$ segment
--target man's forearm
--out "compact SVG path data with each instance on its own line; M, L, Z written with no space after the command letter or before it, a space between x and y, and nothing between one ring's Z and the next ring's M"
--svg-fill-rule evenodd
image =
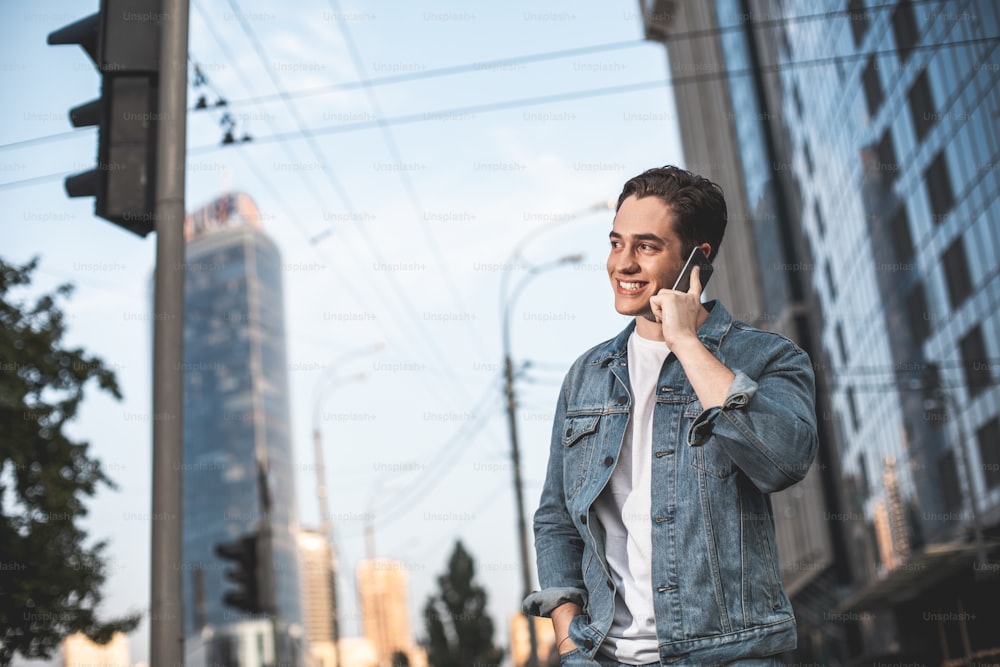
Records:
M561 654L565 653L577 647L573 640L569 638L569 627L573 618L582 612L581 606L572 602L566 602L553 609L551 614L551 618L557 645L557 651Z
M676 342L676 348L671 348L684 369L686 375L704 409L721 406L726 399L727 393L736 375L712 354L697 337L691 336Z

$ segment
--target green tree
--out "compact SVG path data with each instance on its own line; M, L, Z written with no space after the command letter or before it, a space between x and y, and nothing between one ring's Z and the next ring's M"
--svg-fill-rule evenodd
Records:
M473 558L464 548L461 541L456 541L446 572L437 578L439 591L427 599L424 608L429 663L434 667L469 667L473 665L499 665L504 650L493 645L494 623L486 613L487 593L475 580L475 566Z
M108 642L116 631L129 632L139 624L139 613L103 622L96 615L106 574L102 555L106 542L86 546L87 535L76 522L87 513L83 496L93 496L100 484L115 488L97 460L88 455L88 443L71 440L63 431L64 424L73 419L84 396L84 386L94 379L100 389L120 400L121 396L115 377L100 358L87 355L84 350L63 348L61 341L67 327L56 300L70 296L73 287L66 284L28 304L14 300L11 291L29 285L38 260L19 266L0 260L0 665L10 665L16 652L27 658L49 658L63 637L80 630L98 642Z

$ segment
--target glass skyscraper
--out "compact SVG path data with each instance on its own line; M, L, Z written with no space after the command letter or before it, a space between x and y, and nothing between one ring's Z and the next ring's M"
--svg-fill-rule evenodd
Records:
M800 626L798 659L826 664L859 664L865 660L967 661L1000 654L1000 592L997 541L1000 530L1000 208L1000 10L993 0L917 1L717 0L701 3L642 0L647 37L667 45L687 165L723 184L732 213L713 290L747 321L791 335L810 351L817 369L821 451L813 482L774 497L782 562Z
M290 433L280 251L261 229L259 211L249 195L232 192L189 214L184 225L187 239L184 336L183 577L185 628L190 648L200 642L200 659L207 664L230 664L245 667L277 663L295 664L299 649L292 638L301 635L302 621L297 554L297 525ZM225 579L225 571L234 566L214 553L216 544L231 542L251 533L260 535L264 574L261 596L274 599L274 626L265 618L255 618L223 604L223 595L236 585ZM266 565L267 552L271 554L272 568Z

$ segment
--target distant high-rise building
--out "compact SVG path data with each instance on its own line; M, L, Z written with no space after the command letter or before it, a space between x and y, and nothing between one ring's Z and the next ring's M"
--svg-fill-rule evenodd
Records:
M249 195L231 192L186 216L186 260L184 348L183 564L184 628L191 641L205 640L200 658L209 664L222 663L251 667L276 661L292 665L300 650L295 636L301 634L302 616L299 593L298 535L290 433L281 264L279 249L261 229L259 211ZM230 564L214 554L214 546L253 533L263 536L261 554L272 553L271 576L263 577L261 595L264 601L273 598L274 624L223 605L223 595L235 585L223 577Z
M304 529L300 532L299 541L300 567L304 629L306 638L314 655L320 663L318 667L334 667L335 661L334 652L332 582L334 574L329 540L322 532Z
M108 643L103 645L95 643L83 633L78 632L66 637L62 643L62 667L131 667L129 640L125 633L117 632Z
M374 646L380 667L391 666L394 654L399 653L406 655L411 667L426 665L425 653L414 645L409 618L407 589L408 581L405 563L384 558L362 560L357 567L357 579L364 634Z
M730 225L710 291L726 300L744 320L787 334L806 347L816 364L821 443L817 466L804 483L773 497L781 561L800 627L798 659L809 663L916 660L928 664L1000 652L996 632L998 583L993 577L1000 526L1000 265L1000 6L993 0L892 1L716 0L683 3L670 0L640 0L648 38L666 44L687 166L720 182L730 205Z

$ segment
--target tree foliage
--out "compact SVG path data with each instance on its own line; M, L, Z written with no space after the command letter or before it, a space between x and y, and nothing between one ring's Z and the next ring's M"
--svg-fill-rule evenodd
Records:
M70 296L72 288L66 284L28 304L14 301L13 290L29 285L38 260L19 266L0 260L0 665L10 665L16 652L27 658L49 658L63 637L80 630L98 642L108 642L116 631L130 632L139 624L139 614L107 621L98 620L96 613L106 575L102 554L106 542L86 546L87 535L76 522L87 513L83 497L93 495L101 484L114 488L98 461L88 455L88 443L74 441L63 432L64 425L74 418L84 395L84 386L94 379L100 389L120 400L121 395L113 372L97 357L87 355L83 349L65 349L61 342L67 326L56 300Z
M499 665L504 650L493 645L494 623L486 613L487 593L475 580L475 566L473 558L464 548L461 541L456 541L446 572L437 577L439 591L427 599L424 608L424 613L427 636L428 660L433 667L468 667L472 665Z

